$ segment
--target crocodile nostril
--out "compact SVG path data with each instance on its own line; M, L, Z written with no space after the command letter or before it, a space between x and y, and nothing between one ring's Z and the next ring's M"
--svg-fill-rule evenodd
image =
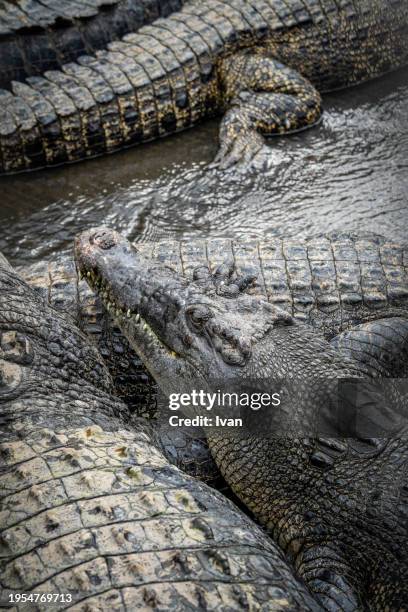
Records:
M108 250L113 247L116 243L115 239L112 232L106 230L102 230L94 233L90 238L90 243L98 246L104 250Z

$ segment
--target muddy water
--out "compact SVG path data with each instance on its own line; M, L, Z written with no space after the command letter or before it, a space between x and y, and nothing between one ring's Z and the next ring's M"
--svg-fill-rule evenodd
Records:
M81 229L105 222L137 240L156 240L167 237L189 238L209 235L263 237L277 235L306 237L333 230L374 231L396 239L405 239L408 226L408 68L372 83L325 97L325 119L318 128L290 137L273 139L270 144L271 168L266 172L255 174L221 174L207 167L217 150L217 122L206 123L183 134L107 157L63 168L2 179L0 187L0 249L16 264L52 256L57 251L70 249L74 235Z

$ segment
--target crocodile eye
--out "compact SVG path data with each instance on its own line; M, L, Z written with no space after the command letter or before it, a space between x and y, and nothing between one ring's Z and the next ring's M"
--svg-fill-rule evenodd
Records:
M197 328L202 328L204 325L213 315L209 308L201 306L196 307L192 307L186 311L193 325Z

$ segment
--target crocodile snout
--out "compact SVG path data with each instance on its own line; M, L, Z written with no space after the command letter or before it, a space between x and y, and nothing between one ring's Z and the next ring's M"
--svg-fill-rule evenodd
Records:
M121 238L120 234L105 226L93 228L81 233L75 240L75 256L77 264L81 273L85 273L89 270L95 268L102 255L107 254L113 251L114 247L118 246Z
M95 249L109 250L118 244L121 238L119 234L113 230L104 226L96 228L92 228L80 234L75 240L75 250L77 254L82 253L90 253Z

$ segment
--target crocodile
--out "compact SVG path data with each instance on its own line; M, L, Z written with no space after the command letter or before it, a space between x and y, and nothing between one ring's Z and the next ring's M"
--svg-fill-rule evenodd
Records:
M252 382L296 381L287 387L280 414L283 428L272 420L277 436L263 435L247 426L235 436L204 425L210 449L222 474L234 492L268 530L294 564L297 573L326 610L404 610L408 600L408 428L406 422L406 398L393 379L408 373L408 304L378 310L375 317L361 315L359 322L332 339L332 345L312 328L275 304L245 292L254 279L251 272L238 273L233 264L222 264L214 270L198 265L191 280L158 261L147 259L118 233L103 227L87 231L76 239L77 264L106 304L112 304L115 319L168 398L176 390L198 389L215 391L222 381L230 391L240 387L243 381ZM364 436L347 428L341 429L331 410L340 382L357 383L366 390L377 376L382 380L374 402L363 394L361 413L378 424L374 434ZM322 430L312 427L321 414L330 427ZM383 252L383 263L398 253L394 247ZM343 410L359 409L357 403L340 405Z
M191 279L195 267L204 266L213 270L226 259L234 261L239 273L256 277L248 291L279 306L299 320L308 324L329 341L361 322L377 318L378 314L408 307L408 247L371 234L334 234L306 240L276 238L262 241L213 238L191 241L165 241L157 243L134 243L139 252L150 259L158 260ZM75 324L91 338L106 362L113 377L116 393L127 405L132 413L141 417L154 418L157 414L157 391L155 383L126 339L112 320L113 311L110 305L106 308L97 294L90 289L85 279L80 279L73 259L68 256L60 256L49 262L44 261L19 269L20 274L49 304L74 318ZM186 472L222 489L225 485L212 459L201 431L186 432L178 437L170 435L163 426L160 437L165 455Z
M321 608L292 569L277 546L264 532L222 495L170 465L155 446L154 434L147 425L140 422L128 423L126 406L112 394L112 382L101 357L85 335L73 325L71 319L48 305L0 256L0 420L2 431L0 450L1 511L0 538L0 605L15 610L147 610L187 612L193 610L291 610L318 612Z
M220 129L220 147L214 165L222 171L237 165L262 167L272 159L263 137L293 133L318 124L322 113L321 93L363 82L406 64L408 56L408 6L405 0L206 0L187 2L181 10L110 43L103 49L38 76L28 78L26 83L14 82L11 91L0 91L0 173L11 173L72 162L117 150L183 130L208 117L224 114Z
M293 238L247 239L211 238L188 241L167 240L155 243L134 242L134 247L146 258L160 261L191 280L195 267L205 266L213 270L226 260L232 260L240 274L248 274L254 277L249 292L279 306L299 320L308 324L330 341L337 334L362 322L377 318L379 314L408 307L408 244L399 244L375 234L333 233L305 240ZM69 255L56 256L50 261L41 261L31 265L17 268L22 277L54 307L72 316L79 327L91 337L110 368L117 392L138 416L146 416L146 407L150 407L153 397L151 380L124 336L112 323L113 308L109 305L107 310L97 294L89 288L85 278L80 278L73 258Z
M109 42L119 39L129 32L134 32L142 26L181 8L182 0L86 0L50 0L46 3L36 0L32 0L29 4L21 0L0 0L0 88L6 89L10 88L12 81L22 81L28 77L42 74L49 70L61 69L64 64L75 61L82 55L92 53L106 46Z

